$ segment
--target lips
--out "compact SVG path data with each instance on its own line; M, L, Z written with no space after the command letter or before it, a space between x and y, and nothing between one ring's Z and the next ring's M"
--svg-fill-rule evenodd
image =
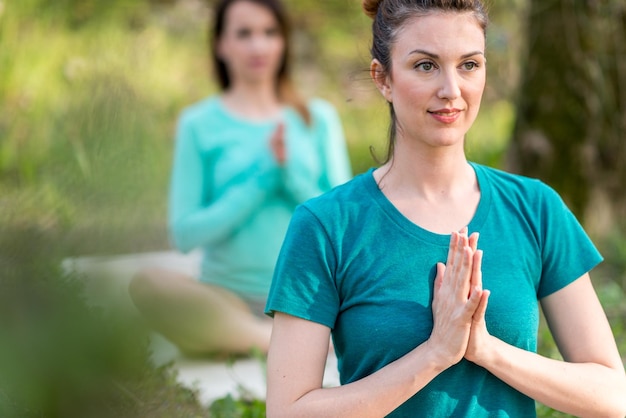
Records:
M443 123L449 124L455 122L459 117L462 111L458 109L440 109L427 112L434 117L433 118Z
M264 67L268 65L267 62L267 60L263 59L253 59L249 61L250 68L251 67L256 68L260 67Z

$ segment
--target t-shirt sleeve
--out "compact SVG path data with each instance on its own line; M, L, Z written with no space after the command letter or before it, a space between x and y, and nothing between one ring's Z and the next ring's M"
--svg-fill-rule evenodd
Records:
M296 209L290 223L275 269L266 307L266 314L272 316L276 312L282 312L327 326L332 329L339 309L339 298L334 278L336 269L337 259L336 254L326 231L315 215L306 206L301 205Z
M542 183L543 188L542 193L542 217L541 221L542 239L542 272L537 296L540 299L560 290L597 266L603 259L599 252L577 219L558 194L550 187Z

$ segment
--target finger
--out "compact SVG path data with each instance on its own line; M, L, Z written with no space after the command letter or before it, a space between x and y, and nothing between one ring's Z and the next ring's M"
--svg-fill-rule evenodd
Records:
M453 273L455 273L463 268L466 258L467 237L461 234L457 233L456 235L457 237L456 244L453 255L452 264Z
M470 290L472 287L473 256L474 254L469 246L465 246L463 249L463 255L462 266L457 276L457 293L462 300L467 300L470 296Z
M470 281L472 272L471 267L473 254L471 249L468 245L467 237L458 232L452 232L450 241L450 245L445 273L446 280L450 280L447 285L454 289L454 293L459 301L467 301L468 295L470 291Z
M445 270L446 268L444 264L440 262L438 262L436 266L437 269L435 281L435 289L440 289L443 282L443 281Z
M475 287L471 291L470 296L465 306L465 309L473 318L480 304L484 291Z
M279 122L276 128L272 134L270 139L270 143L273 149L277 151L282 149L284 146L284 124L281 122Z
M277 126L272 136L273 141L274 140L278 140L283 139L284 135L284 124L281 120L277 125Z
M275 157L279 164L283 164L286 159L286 156L284 134L284 122L279 122L270 140L272 151Z
M468 240L468 227L466 226L462 227L458 233L459 233L459 237L462 241L464 246L468 245L469 241Z
M460 234L459 236L460 244L461 244L460 247L462 247L464 252L466 247L468 247L471 249L470 241L468 236L467 233L467 227L465 227L465 232Z
M453 265L456 254L457 245L458 241L458 236L459 236L457 232L452 232L450 237L450 241L447 260L445 264L449 267Z
M473 322L482 322L485 320L485 316L488 304L488 300L490 295L490 290L483 290L480 298L479 303L474 313L473 318Z
M469 245L469 241L467 233L467 227L465 227L461 229L461 232L459 232L459 247L462 248L463 248Z
M462 303L467 301L470 291L471 285L472 263L472 255L471 250L468 246L462 247L459 246L455 252L456 256L453 264L449 266L446 266L445 283L444 283L451 291L455 299Z
M469 237L469 246L473 249L471 250L476 251L479 237L479 233L477 232L473 232Z
M471 280L471 286L481 289L483 288L482 279L482 264L483 250L477 250L473 255L472 269Z

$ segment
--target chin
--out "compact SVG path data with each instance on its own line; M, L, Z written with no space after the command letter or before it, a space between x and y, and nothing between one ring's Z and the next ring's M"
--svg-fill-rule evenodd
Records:
M463 144L465 136L465 132L457 133L440 136L439 138L435 138L433 145L437 146L448 147Z

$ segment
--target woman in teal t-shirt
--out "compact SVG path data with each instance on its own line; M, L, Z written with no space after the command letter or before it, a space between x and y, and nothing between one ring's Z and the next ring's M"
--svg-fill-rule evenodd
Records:
M189 107L182 112L178 124L169 203L169 226L173 243L183 253L201 247L203 254L200 278L193 278L165 269L149 269L139 272L130 284L131 297L141 312L153 326L187 353L198 354L217 352L247 353L254 347L267 351L272 322L262 314L280 246L295 206L350 179L351 173L342 127L335 109L327 102L317 99L305 103L296 96L289 77L287 16L278 0L222 0L216 7L214 16L212 54L215 70L222 92Z
M535 401L579 417L622 416L626 415L626 376L611 330L590 281L589 271L601 261L600 254L556 192L541 182L466 161L463 141L479 110L486 79L485 34L488 19L480 0L363 0L364 8L373 21L371 77L391 108L391 146L386 163L300 206L295 212L278 260L266 310L275 319L268 359L267 417L535 417ZM564 360L549 359L536 353L540 304ZM340 372L341 387L323 388L323 373L331 334Z

